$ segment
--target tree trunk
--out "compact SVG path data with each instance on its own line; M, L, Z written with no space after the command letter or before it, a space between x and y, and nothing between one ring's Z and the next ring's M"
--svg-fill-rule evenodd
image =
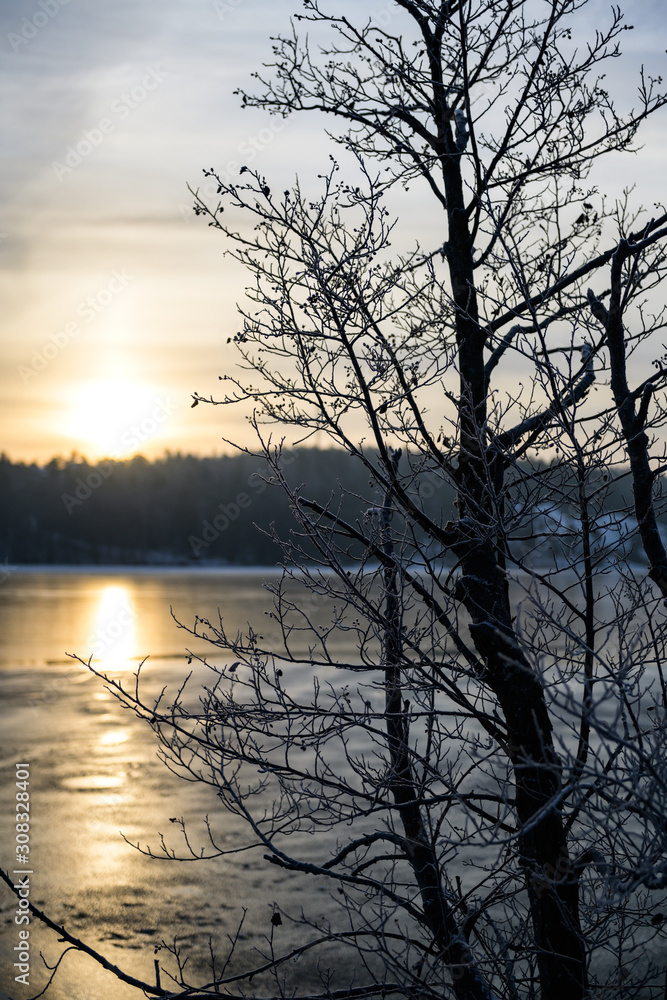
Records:
M525 874L538 959L541 1000L582 1000L586 987L586 963L578 909L578 880L570 865L558 797L561 785L561 768L554 746L542 685L520 649L513 630L505 575L500 568L494 537L497 533L498 478L503 479L498 460L492 460L485 443L486 391L484 364L485 333L480 324L473 273L472 245L465 210L459 155L453 154L453 139L443 150L443 172L447 201L449 239L446 248L455 312L460 379L459 415L461 432L457 474L459 524L455 525L454 549L461 560L462 571L458 594L472 620L470 628L473 641L487 668L483 680L497 695L510 735L509 753L514 773L519 855Z

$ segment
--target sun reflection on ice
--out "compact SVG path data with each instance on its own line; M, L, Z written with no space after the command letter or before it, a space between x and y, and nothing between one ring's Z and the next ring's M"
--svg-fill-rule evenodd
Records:
M100 746L107 747L117 746L127 741L129 737L127 730L110 730L102 735L99 739Z
M62 779L62 785L69 790L87 792L103 791L108 789L121 787L125 781L125 772L119 772L115 774L93 774L69 777Z
M90 636L91 650L94 659L105 668L128 669L133 658L137 656L136 615L130 591L127 587L119 584L105 585L100 592Z

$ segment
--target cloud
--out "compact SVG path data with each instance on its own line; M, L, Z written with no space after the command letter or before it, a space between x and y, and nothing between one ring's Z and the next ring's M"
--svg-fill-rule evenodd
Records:
M67 323L76 304L120 267L134 274L133 289L122 308L89 331L81 347L73 346L49 374L65 392L69 379L82 379L96 352L114 340L134 351L143 371L152 361L167 378L167 358L175 380L187 371L187 391L216 391L210 374L231 360L221 347L237 322L233 302L242 295L243 276L221 261L222 240L189 212L192 200L185 185L203 183L202 167L236 168L252 155L252 165L271 175L272 188L289 184L297 169L306 183L326 160L324 121L305 116L290 120L284 131L267 140L274 119L259 111L242 111L232 89L250 82L250 72L271 58L270 35L289 29L289 17L299 5L292 0L118 0L83 3L73 0L4 0L0 7L0 82L5 96L0 112L4 148L2 189L0 193L0 280L6 293L3 389L14 395L18 387L7 384L13 365ZM614 83L626 103L634 97L634 77L641 59L664 66L663 39L667 13L662 0L625 0L624 11L637 28L623 37L629 60L614 64ZM662 187L662 161L649 149L641 175L644 190ZM586 11L590 31L609 20L609 0L592 0ZM135 99L151 67L160 66L164 79L140 100ZM386 9L385 1L361 6L357 0L337 0L336 12ZM36 426L16 430L16 448L21 450ZM53 162L63 162L71 148L72 172L54 170ZM213 416L195 445L203 449L214 422ZM161 338L170 346L164 356L156 357ZM104 133L100 143L86 137L97 130ZM647 130L653 146L660 133ZM188 428L204 426L193 418Z

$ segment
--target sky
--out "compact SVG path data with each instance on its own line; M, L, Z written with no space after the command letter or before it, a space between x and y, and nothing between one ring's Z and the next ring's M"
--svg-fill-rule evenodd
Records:
M0 190L0 287L2 324L0 380L1 449L13 460L43 462L75 452L91 459L142 454L152 458L168 450L208 455L227 450L222 438L249 441L245 416L226 407L191 406L193 392L220 397L219 375L232 371L236 351L226 341L238 328L235 304L243 295L244 273L223 255L224 239L193 214L188 185L206 190L202 167L234 172L243 163L286 180L297 173L308 182L328 161L323 121L296 117L283 122L257 110L242 110L234 88L251 85L250 73L270 57L270 35L289 29L289 16L301 9L300 0L42 0L3 0L0 12L0 79L3 91ZM614 65L614 85L623 92L642 62L666 77L667 7L663 0L619 0L633 30L624 39L628 59ZM664 195L666 114L644 129L642 155L631 163L630 174L645 203ZM331 7L376 16L392 6L390 0L332 0ZM590 0L581 27L594 27L611 6L604 0ZM619 190L619 172L612 164L599 174L604 187Z

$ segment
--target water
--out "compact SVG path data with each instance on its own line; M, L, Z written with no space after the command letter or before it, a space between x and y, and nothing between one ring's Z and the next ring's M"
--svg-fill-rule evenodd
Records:
M199 783L184 783L157 759L155 737L147 726L122 707L85 665L66 654L76 654L129 686L141 661L147 701L156 696L165 683L173 693L189 669L205 674L195 655L210 654L210 645L177 626L169 607L184 626L193 626L196 614L217 623L220 612L227 633L245 632L249 621L265 635L264 646L273 647L280 641L276 621L270 617L273 598L261 584L278 580L274 571L159 570L19 570L0 585L0 670L2 727L0 733L0 865L14 870L15 764L28 763L30 772L30 900L122 969L147 983L155 983L154 959L165 969L171 965L161 942L177 939L184 955L190 955L191 983L207 982L208 938L223 961L247 909L237 948L238 968L257 963L257 949L266 951L274 902L297 915L302 907L318 918L335 913L328 884L311 881L304 895L302 883L262 860L263 849L204 862L155 860L130 845L160 852L160 833L179 856L187 853L174 818L185 818L195 851L209 849L203 818L208 814L217 840L226 850L245 844L246 831L240 819L223 811L213 791ZM15 897L0 883L0 996L24 1000L37 994L49 978L38 951L53 965L63 949L55 934L30 921L31 985L15 984L13 964L18 937ZM99 996L135 1000L139 994L83 955L67 954L50 995L55 1000L86 1000ZM304 939L304 929L285 922L275 930L279 952ZM290 666L289 688L297 697L313 687L310 669ZM312 595L303 606L316 628L328 620L326 605ZM335 654L352 661L358 656L351 632L347 647L339 636ZM576 731L563 730L556 738L576 749ZM575 685L560 695L576 702L581 695ZM321 832L305 850L321 852ZM228 654L214 652L213 661L224 663ZM163 970L162 987L170 986Z
M182 853L183 843L171 818L185 816L197 850L208 845L202 818L209 812L219 838L227 846L240 836L240 820L223 814L210 789L180 781L157 760L154 734L106 691L102 682L68 654L76 654L127 684L143 658L147 694L156 694L165 682L174 688L188 670L186 651L203 654L209 647L176 626L169 607L183 624L192 626L195 614L218 621L218 608L230 633L246 630L248 619L263 627L268 641L276 637L275 625L268 616L273 601L261 583L276 576L270 571L239 572L163 570L18 570L0 586L0 666L2 733L0 737L2 866L13 871L15 764L30 764L30 900L125 971L154 984L155 947L177 936L185 953L191 953L192 981L205 981L209 934L223 958L247 906L248 912L238 946L242 965L270 932L273 900L298 911L301 901L281 872L242 853L218 861L177 864L145 857L122 838L159 851L159 834L164 833L170 847ZM30 922L31 985L15 984L12 951L19 941L15 898L0 884L2 938L0 990L19 1000L36 994L49 977L37 953L40 947L51 964L63 950L54 933L44 931L34 919ZM120 1000L138 995L88 959L72 953L63 962L51 995L59 1000L108 995ZM326 907L325 887L313 886L313 901L320 916ZM164 950L156 956L168 966Z
M195 614L217 618L219 608L230 627L245 628L247 622L271 608L271 598L262 588L263 579L276 579L275 572L264 570L244 571L160 569L34 570L26 568L15 572L0 587L0 628L4 643L0 652L0 670L20 668L29 676L32 669L68 663L67 654L73 653L122 668L147 656L162 658L182 655L188 639L175 625L170 609L183 624L192 625ZM207 648L200 642L199 650Z

